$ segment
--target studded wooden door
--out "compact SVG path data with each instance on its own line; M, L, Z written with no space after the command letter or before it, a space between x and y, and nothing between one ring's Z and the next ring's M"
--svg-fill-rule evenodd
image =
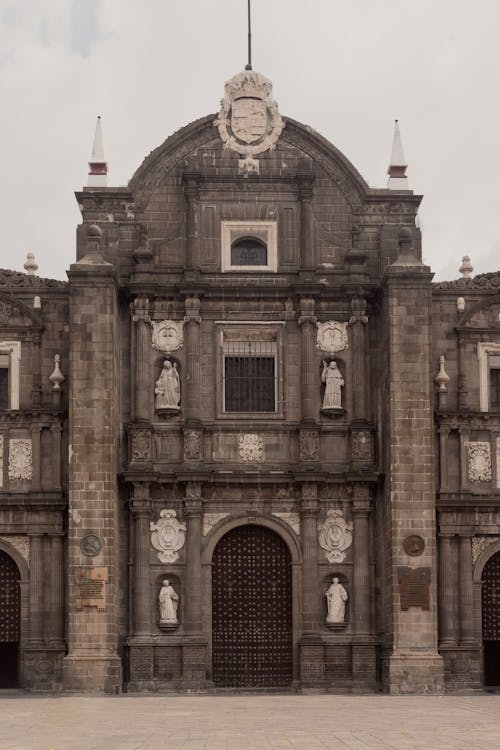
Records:
M279 536L265 527L254 525L245 525L228 532L217 545L214 552L212 570L213 662L213 678L216 685L223 687L268 687L289 686L292 680L291 560L287 546Z
M482 576L483 583L482 588L482 616L484 663L484 681L487 686L500 686L500 553L496 553L485 565Z
M19 570L11 557L4 552L0 550L0 687L4 688L17 687L18 657L18 648L20 636L20 597Z

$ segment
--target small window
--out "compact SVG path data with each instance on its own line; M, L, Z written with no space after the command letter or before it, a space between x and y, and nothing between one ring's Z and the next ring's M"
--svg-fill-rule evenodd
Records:
M4 362L5 355L0 355L0 409L9 409L10 404L9 401L9 377L8 360L6 365Z
M262 240L255 237L241 237L234 241L231 246L231 266L267 266L267 244Z
M500 368L490 368L489 374L490 398L490 409L494 411L500 411Z
M276 399L277 382L276 361L276 341L257 341L229 340L224 343L224 363L223 367L224 389L224 412L229 413L276 413Z

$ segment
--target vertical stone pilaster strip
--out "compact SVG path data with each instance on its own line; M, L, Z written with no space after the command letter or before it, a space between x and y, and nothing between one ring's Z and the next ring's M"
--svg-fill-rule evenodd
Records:
M353 420L366 421L367 417L367 406L368 372L366 364L366 327L368 320L365 314L366 305L365 300L361 297L356 297L351 300L352 315L350 321L350 334L353 357L352 389L353 395Z
M312 202L315 177L313 173L306 171L298 174L299 196L301 211L300 246L300 266L302 270L310 271L315 269L315 247L313 231L312 210Z
M41 432L42 428L38 420L36 418L32 424L32 491L38 491L41 487Z
M186 487L185 514L187 521L187 528L185 549L186 561L186 584L184 593L185 603L184 609L185 617L185 629L188 634L200 634L202 629L202 614L201 610L202 598L202 576L201 555L202 533L202 507L201 484L197 482L188 482Z
M447 427L439 427L439 444L440 476L440 492L446 491L448 486L448 437L451 430Z
M317 485L313 483L303 483L302 488L301 515L303 564L302 569L302 600L303 622L303 635L316 635L319 627L318 594L318 563L317 554L318 544L317 537L318 533L317 528L318 512Z
M51 539L51 556L50 579L50 644L63 648L64 643L64 554L64 540L62 534L56 534Z
M132 512L135 532L134 537L135 548L134 553L134 637L147 636L151 634L151 597L150 574L150 540L149 536L151 515L151 502L149 494L149 485L145 483L135 483L132 504Z
M135 406L134 418L138 421L149 421L151 414L151 407L153 388L150 373L150 359L151 341L149 307L149 299L138 297L132 304L132 321L136 324L135 339L135 391L132 395L132 402Z
M44 603L43 590L44 578L43 555L43 534L33 534L30 538L30 578L29 601L29 645L33 646L42 645L43 641L44 623Z
M463 646L475 645L473 615L473 573L472 552L471 537L463 535L459 539L459 565L460 577L459 581L460 595L459 599L460 619L460 645Z
M362 485L354 485L353 509L354 527L353 531L354 551L354 617L353 628L356 635L365 635L370 633L372 628L370 586L369 551L370 547L369 532L370 494L369 487Z
M199 263L199 241L198 218L199 194L199 175L196 173L184 173L184 189L187 205L187 233L185 268L191 270L197 267Z
M439 538L439 617L440 647L452 646L457 644L457 632L456 625L457 621L456 594L455 585L456 581L453 572L454 567L453 562L453 551L452 547L454 536L442 534Z
M186 314L184 319L185 325L186 371L183 383L184 389L182 396L183 412L185 420L189 423L199 423L201 418L201 384L200 375L201 371L200 360L201 345L200 340L200 326L201 322L200 311L200 299L196 296L186 297L185 304Z
M466 365L465 361L466 357L465 346L465 341L463 337L459 335L458 342L458 367L457 390L457 406L459 410L464 410L468 409L468 395L466 375Z
M41 333L38 331L32 333L32 406L41 406L41 401L42 388L41 385Z
M51 440L52 454L51 458L52 462L52 473L51 482L55 490L60 490L62 481L61 472L61 440L62 426L60 422L51 425Z
M319 372L317 372L314 363L314 345L316 317L314 315L315 301L311 298L301 298L300 303L300 316L297 324L302 327L302 348L301 371L301 390L302 422L317 422L317 407L319 384Z

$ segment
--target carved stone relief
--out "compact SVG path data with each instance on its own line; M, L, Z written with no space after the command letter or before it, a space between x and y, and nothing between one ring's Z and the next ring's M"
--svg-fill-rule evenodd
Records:
M160 513L160 519L156 522L150 521L151 541L152 545L158 552L158 558L163 563L174 563L179 557L177 553L183 546L185 541L186 524L178 521L176 517L176 511L167 509L163 509Z
M130 453L131 461L137 461L152 460L152 436L150 430L144 429L130 430L130 438L131 442L130 447Z
M8 475L10 480L31 480L33 472L32 459L32 441L29 439L22 439L14 438L9 440L9 464Z
M206 536L214 526L222 520L230 515L229 513L219 512L206 512L203 516L203 535Z
M493 543L499 541L500 537L496 536L490 536L486 537L482 536L483 537L472 537L472 560L474 565L477 560L484 550Z
M372 461L372 452L371 435L369 431L357 431L352 433L351 440L351 454L353 459L364 461Z
M332 356L339 352L348 348L348 335L347 331L348 323L341 323L334 321L330 321L322 323L317 323L317 339L316 344L317 348L328 353Z
M240 459L245 462L263 462L265 458L264 445L264 440L262 436L254 433L249 433L238 436L238 450Z
M164 353L169 354L183 347L184 340L183 337L183 321L165 320L158 323L154 321L152 323L153 330L152 337L152 344L153 348Z
M30 560L30 540L28 536L15 535L11 536L9 535L0 537L0 541L1 540L9 544L17 550L21 555L28 565Z
M297 535L300 536L300 517L299 513L295 512L273 512L273 515L280 519L290 526Z
M491 460L491 448L490 443L484 442L466 442L467 455L468 477L471 482L490 482L492 477Z
M185 460L198 460L201 458L202 444L202 433L197 430L189 430L189 429L184 432L184 456Z
M318 540L320 545L325 551L325 555L329 562L343 562L346 556L345 552L349 548L352 543L352 524L345 521L342 511L336 510L328 512L325 520L318 530Z
M299 443L300 459L302 461L319 461L319 433L316 431L310 430L300 431Z

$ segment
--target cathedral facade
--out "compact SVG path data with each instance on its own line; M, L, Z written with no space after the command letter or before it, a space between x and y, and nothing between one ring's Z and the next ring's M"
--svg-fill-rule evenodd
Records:
M9 271L0 272L0 645L3 686L72 691L184 691L284 689L342 692L438 693L500 684L500 608L495 595L500 577L500 273L472 277L466 261L457 281L433 283L431 269L422 263L420 235L415 220L421 198L408 189L398 135L387 189L371 189L345 157L312 129L280 115L268 78L248 69L227 82L221 112L188 124L151 153L123 189L106 186L106 166L98 138L88 186L76 194L83 218L67 283Z

